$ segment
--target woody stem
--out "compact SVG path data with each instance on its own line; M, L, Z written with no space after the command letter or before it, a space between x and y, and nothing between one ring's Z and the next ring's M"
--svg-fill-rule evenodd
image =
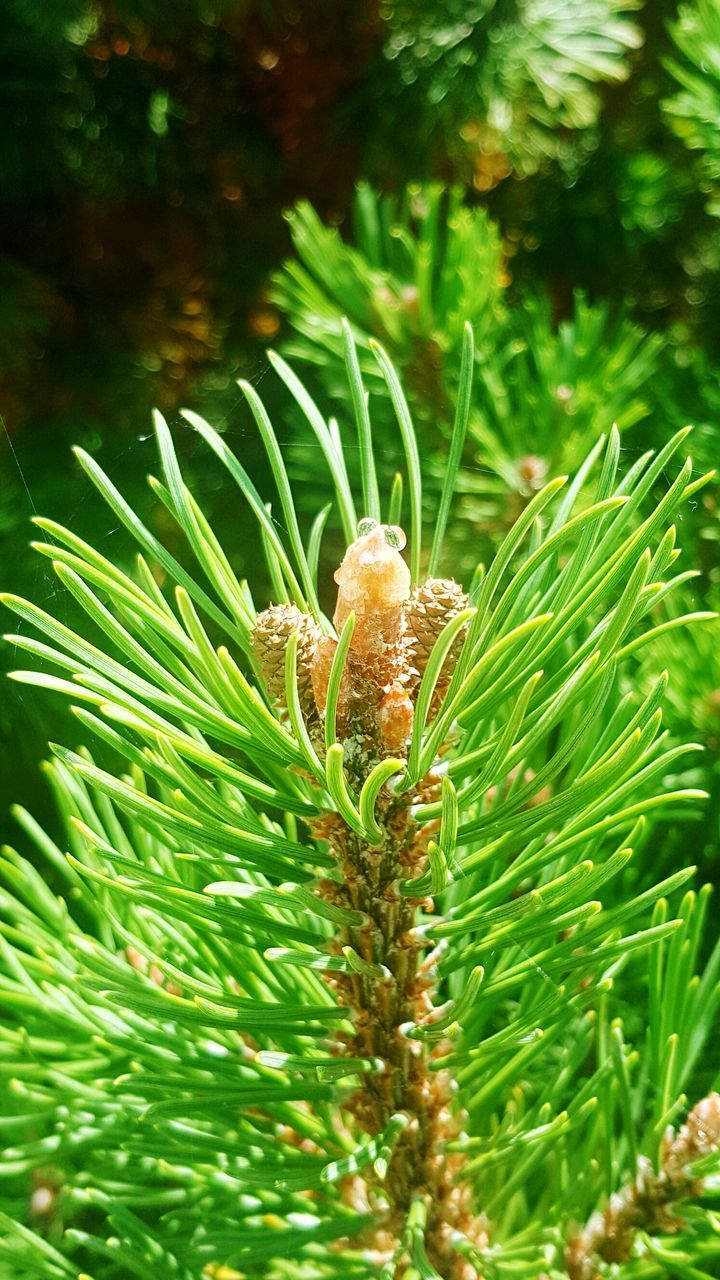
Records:
M385 1189L392 1205L391 1222L383 1221L378 1230L400 1234L412 1201L421 1195L428 1207L427 1248L447 1277L461 1276L446 1245L453 1229L466 1228L470 1212L467 1193L454 1184L460 1163L457 1157L448 1156L444 1148L457 1127L450 1107L450 1082L445 1071L433 1070L433 1059L441 1050L407 1036L407 1027L425 1020L432 1007L437 979L433 968L421 965L422 944L412 930L419 901L401 894L397 882L418 867L417 832L406 801L388 804L382 820L387 837L381 850L371 848L352 833L339 816L333 824L332 843L342 876L342 894L347 906L366 915L366 924L346 930L334 946L351 945L368 965L384 966L384 977L351 972L331 979L339 999L352 1011L355 1035L338 1039L339 1052L381 1061L382 1068L366 1075L349 1105L359 1124L373 1137L383 1130L394 1113L403 1112L409 1121L396 1145L385 1179Z

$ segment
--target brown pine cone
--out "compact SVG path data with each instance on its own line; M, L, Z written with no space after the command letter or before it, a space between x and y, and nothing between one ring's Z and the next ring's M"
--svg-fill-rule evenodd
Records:
M410 662L421 679L436 640L444 629L468 605L468 597L460 585L451 579L430 578L415 588L406 608L406 641L409 651ZM446 686L458 658L464 638L462 631L454 643L446 659L440 683Z
M297 667L299 696L302 709L307 714L314 710L311 676L312 661L321 633L313 618L301 612L296 606L288 604L272 605L258 615L252 635L252 646L268 693L270 697L285 704L285 656L290 635L294 632L298 633Z

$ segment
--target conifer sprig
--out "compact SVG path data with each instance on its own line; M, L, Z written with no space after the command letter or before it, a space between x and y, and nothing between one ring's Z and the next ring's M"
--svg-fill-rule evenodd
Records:
M718 1253L715 1214L697 1200L712 1195L720 1168L720 1131L708 1123L701 1152L692 1117L715 1115L713 1098L685 1114L717 1081L701 1062L720 1004L720 947L706 957L701 936L709 895L684 889L693 869L676 868L655 884L642 853L661 838L662 815L695 806L703 790L666 781L691 747L669 746L660 727L666 675L623 697L649 640L679 621L655 612L681 584L672 522L705 479L677 459L686 431L622 474L617 431L593 451L576 484L554 479L536 494L467 592L453 578L450 487L437 500L422 482L421 456L408 406L387 355L375 351L405 453L411 539L405 564L402 530L376 518L387 507L373 453L372 410L347 333L348 376L363 465L356 495L346 460L353 434L328 422L288 364L273 361L321 446L334 503L329 519L346 537L334 616L322 612L329 576L319 544L321 523L303 520L272 425L252 388L244 391L269 456L283 523L275 520L226 440L195 415L187 415L254 511L278 597L269 608L254 598L184 483L170 430L155 417L162 477L151 486L182 532L189 557L181 566L139 520L94 460L79 453L81 464L140 548L136 571L127 573L59 524L42 519L40 550L88 620L77 632L29 602L6 596L21 625L10 641L31 663L15 676L71 698L86 747L55 746L46 770L64 821L64 847L18 811L42 869L11 849L3 853L0 899L0 1073L9 1081L0 1187L8 1214L0 1247L0 1274L27 1277L264 1277L268 1280L346 1277L592 1277L610 1247L592 1218L618 1192L627 1280L666 1275L668 1257L709 1275ZM457 461L466 426L472 346L468 333L450 456ZM691 1204L678 1217L670 1184ZM660 1188L652 1215L641 1191Z

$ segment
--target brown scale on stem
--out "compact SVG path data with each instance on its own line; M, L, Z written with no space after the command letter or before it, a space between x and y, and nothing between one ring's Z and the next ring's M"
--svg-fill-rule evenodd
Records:
M427 842L438 825L419 827L410 814L415 802L437 797L439 780L432 772L412 790L398 795L384 787L376 803L376 817L385 835L381 847L372 847L352 832L338 813L325 813L312 824L314 837L329 843L339 875L320 881L318 890L326 900L364 912L366 924L342 930L330 948L338 953L349 944L369 964L384 966L385 977L346 973L327 977L337 999L352 1012L353 1034L335 1037L336 1054L381 1059L383 1069L368 1075L346 1106L358 1125L372 1136L383 1130L393 1113L404 1112L409 1121L395 1147L384 1184L391 1206L359 1243L382 1261L396 1247L413 1197L424 1196L428 1207L426 1243L431 1260L446 1280L476 1280L477 1272L451 1249L452 1232L460 1230L481 1248L487 1239L483 1222L473 1211L469 1190L461 1181L463 1157L446 1153L447 1143L458 1134L463 1119L455 1111L449 1074L431 1067L447 1045L430 1046L405 1034L409 1024L420 1024L433 1014L437 967L414 929L419 909L432 910L431 899L402 895L398 882L421 876L427 860ZM336 722L349 784L358 789L378 760L406 755L412 731L415 698L432 647L445 626L467 605L467 596L455 582L433 578L414 588L401 552L406 540L401 530L365 521L335 575L339 590L333 621L338 635L352 612L355 622L340 690ZM302 710L314 741L321 747L329 674L338 643L292 606L275 606L258 617L254 638L255 654L269 694L282 704L284 696L284 656L290 632L298 631L298 685ZM345 1191L349 1204L372 1200L373 1176L346 1179ZM436 693L435 706L445 694L463 638L446 657ZM401 1276L407 1261L400 1260L397 1274Z

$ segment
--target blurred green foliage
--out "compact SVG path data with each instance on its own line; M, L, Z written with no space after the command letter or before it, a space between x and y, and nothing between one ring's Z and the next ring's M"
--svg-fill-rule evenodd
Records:
M651 385L658 369L663 337L647 334L629 320L622 305L605 300L592 304L579 292L574 293L567 316L557 322L546 290L525 289L514 300L508 289L508 248L484 210L465 208L459 187L447 192L437 184L409 186L400 198L379 198L367 184L360 184L353 207L354 243L346 245L333 227L325 227L308 203L300 203L290 220L295 255L276 276L273 296L299 335L286 343L287 353L316 369L328 398L345 397L341 321L345 315L353 325L368 387L377 387L380 381L369 343L374 338L387 347L402 370L416 419L427 424L424 444L429 453L439 449L438 468L442 473L444 448L452 426L463 323L469 318L475 333L477 370L470 430L478 493L527 497L549 477L575 468L597 438L615 421L622 431L647 417L651 409Z
M537 170L546 159L558 160L568 172L574 172L591 148L601 105L598 84L623 82L630 73L630 55L642 45L642 32L630 16L639 6L638 0L568 0L560 6L555 0L523 0L511 4L492 0L440 0L428 7L405 0L386 0L380 8L388 28L383 51L386 59L397 64L399 97L407 111L425 110L433 115L432 134L470 167L479 190L489 185L488 157L496 156L500 173L510 168L519 175Z
M681 4L671 31L677 52L667 61L668 68L681 88L662 105L675 130L689 148L703 153L699 171L709 195L708 210L716 216L720 215L720 196L716 187L720 177L720 9L714 0L697 0L691 4Z

